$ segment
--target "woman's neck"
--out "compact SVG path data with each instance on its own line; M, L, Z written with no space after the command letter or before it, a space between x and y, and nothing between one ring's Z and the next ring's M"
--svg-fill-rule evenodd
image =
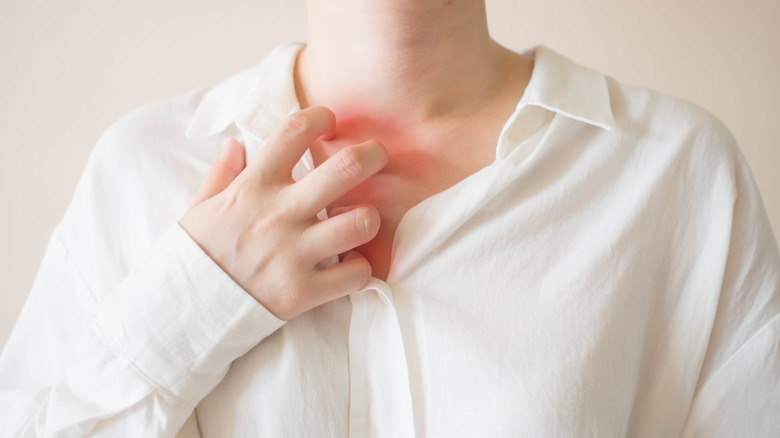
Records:
M501 93L505 93L509 76L524 70L528 61L496 44L489 36L484 2L476 0L308 0L308 43L299 55L295 71L296 87L299 99L304 106L325 105L334 110L340 119L370 115L372 119L392 120L405 125L415 125L473 115L489 105Z

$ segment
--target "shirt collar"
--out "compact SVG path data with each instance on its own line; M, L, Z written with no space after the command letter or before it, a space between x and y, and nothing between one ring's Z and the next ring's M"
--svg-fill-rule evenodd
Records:
M294 86L294 67L297 54L304 45L300 43L289 43L278 47L268 54L262 62L232 77L206 92L195 112L186 132L187 137L211 136L220 133L234 123L261 143L275 130L287 115L300 109Z
M602 73L581 65L542 44L522 54L535 60L531 79L518 106L524 104L539 106L573 119L611 131L616 128L611 108L606 78Z
M259 64L232 77L207 92L197 108L186 132L188 137L209 136L220 133L233 123L261 143L276 129L286 116L300 109L295 91L293 74L296 56L302 47L303 43L290 43L277 47ZM539 45L522 54L535 60L532 75L518 107L524 104L538 106L570 118L611 131L615 127L605 75L581 65L543 45Z

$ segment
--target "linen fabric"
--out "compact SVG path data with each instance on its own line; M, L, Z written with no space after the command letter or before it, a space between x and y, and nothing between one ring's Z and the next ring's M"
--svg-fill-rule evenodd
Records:
M65 215L53 233L31 292L0 360L0 436L320 436L383 437L502 436L659 437L779 436L780 432L780 256L758 190L732 134L718 118L694 104L650 90L625 85L541 45L523 53L535 60L530 84L499 136L495 162L413 207L397 227L388 281L373 278L365 289L319 307L286 322L275 317L223 272L177 224L227 136L245 143L250 161L287 115L299 109L291 73L302 43L280 45L259 64L214 87L144 106L115 122L97 143ZM309 152L297 164L293 177L300 180L313 168Z

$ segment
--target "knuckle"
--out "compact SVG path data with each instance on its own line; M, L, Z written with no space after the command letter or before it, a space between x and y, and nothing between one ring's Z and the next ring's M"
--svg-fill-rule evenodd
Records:
M252 198L254 190L252 186L243 181L236 181L225 190L225 200L224 204L225 208L232 208L243 203Z
M228 211L234 208L241 203L244 196L238 187L230 187L222 193L223 199L221 206L221 211Z
M267 163L262 163L255 167L250 171L245 171L238 175L248 174L248 179L256 186L259 186L274 181L274 169L270 168Z
M343 151L338 154L338 158L336 164L339 171L351 177L357 177L361 176L366 166L366 163L364 158L358 151L353 148L343 150Z
M296 190L285 190L277 199L274 205L274 214L279 216L280 219L284 221L288 221L292 218L300 216L300 212L304 210L306 204L301 195Z
M281 131L283 136L300 136L312 133L315 127L311 119L304 114L297 113L288 117L283 124Z

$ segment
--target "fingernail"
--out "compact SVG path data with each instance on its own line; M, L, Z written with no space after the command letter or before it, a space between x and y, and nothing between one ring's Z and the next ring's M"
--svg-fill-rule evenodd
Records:
M358 225L365 236L370 236L374 234L378 224L379 218L377 214L372 210L365 209L361 211L358 215Z

